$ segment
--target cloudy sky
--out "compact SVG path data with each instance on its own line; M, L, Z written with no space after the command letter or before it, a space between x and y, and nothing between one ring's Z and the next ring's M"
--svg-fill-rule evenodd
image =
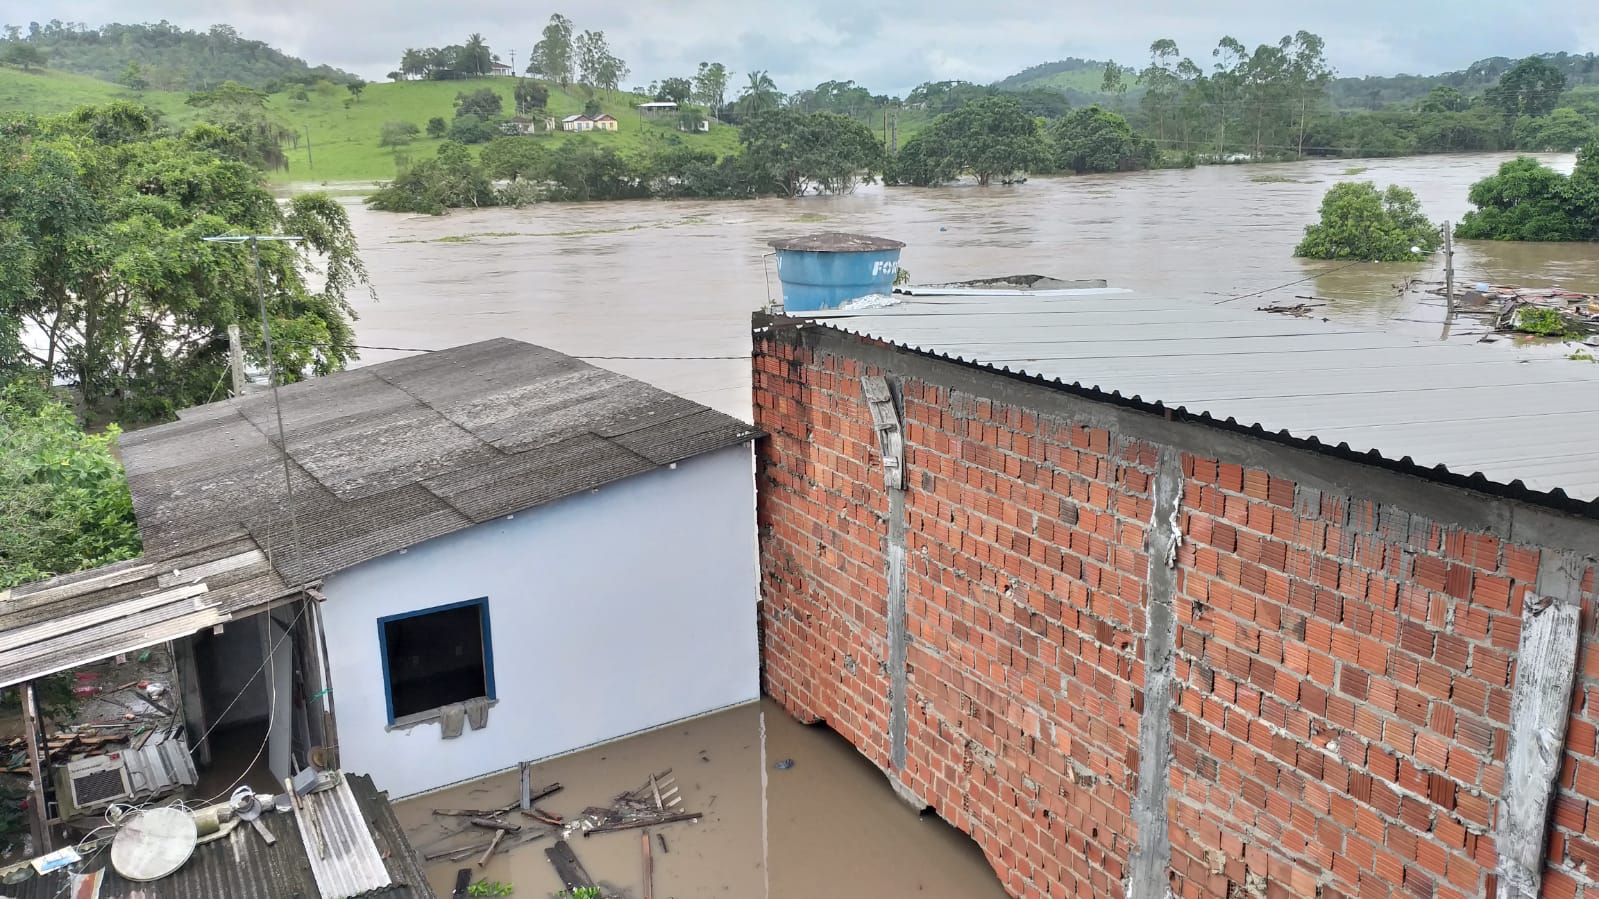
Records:
M402 48L460 42L468 32L483 32L497 53L522 65L549 13L564 12L581 29L601 29L632 69L631 84L691 72L700 60L722 61L739 74L766 68L784 91L830 79L853 79L877 92L900 94L926 80L994 81L1029 65L1073 55L1140 65L1153 38L1172 37L1185 54L1204 64L1219 37L1230 33L1251 47L1304 27L1325 37L1329 60L1342 75L1429 73L1460 68L1481 57L1558 50L1599 52L1599 4L1588 0L1410 0L1340 0L1318 3L1248 0L1137 0L1128 4L1079 0L598 0L547 6L516 0L255 0L7 0L0 9L0 24L57 19L95 24L161 20L200 30L220 21L314 63L326 63L378 80L394 67Z

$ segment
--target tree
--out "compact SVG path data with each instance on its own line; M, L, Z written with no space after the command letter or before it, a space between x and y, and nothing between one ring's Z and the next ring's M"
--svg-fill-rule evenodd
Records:
M1565 74L1540 57L1527 57L1501 76L1497 84L1486 93L1484 101L1500 111L1505 120L1507 133L1513 129L1517 121L1524 116L1541 116L1549 114L1557 104L1561 93L1566 89L1567 81Z
M24 71L30 71L35 68L44 68L49 60L46 52L29 42L6 42L0 49L0 64L16 66Z
M1124 97L1128 87L1124 75L1124 68L1113 60L1106 62L1101 82L1101 92L1115 97L1118 102Z
M1569 178L1526 156L1502 164L1497 173L1474 184L1470 189L1469 200L1477 208L1466 213L1455 234L1464 239L1539 241L1579 241L1599 239L1599 192L1593 189L1599 182L1599 151L1585 148L1573 173Z
M70 408L50 396L36 378L22 378L0 390L0 589L137 556L141 547L126 480L114 450L119 429L114 425L95 436L84 433Z
M368 83L362 79L358 79L346 83L346 89L350 94L352 99L358 102L361 95Z
M1471 100L1454 87L1446 85L1439 85L1431 90L1428 94L1418 105L1418 110L1425 113L1454 112L1463 112L1471 106Z
M384 184L366 202L376 210L441 215L449 208L492 206L499 203L492 184L467 147L454 141L446 141L439 146L435 157L402 169L394 181Z
M1180 55L1176 43L1169 39L1158 39L1150 45L1150 63L1139 73L1137 81L1145 90L1141 103L1146 116L1154 121L1156 128L1156 140L1164 144L1168 138L1168 124L1175 117L1178 91L1180 83L1176 68L1178 59Z
M546 151L538 141L525 137L500 137L487 144L481 149L479 157L480 163L486 174L497 180L530 179L539 177L546 167Z
M481 77L490 73L494 60L493 55L482 34L472 33L457 55L455 62L456 70L465 77Z
M601 114L602 108L600 101L597 97L591 96L586 101L583 110L584 115L592 117Z
M379 145L385 147L409 145L421 131L414 123L401 121L390 121L384 123L381 129Z
M806 113L791 109L757 112L744 122L740 136L743 160L755 181L755 191L762 192L774 189L788 196L799 196L812 190L831 193L848 193L861 181L870 182L882 166L882 147L868 127L857 120L831 112Z
M142 419L160 418L213 396L227 366L227 325L241 326L249 359L264 365L254 271L238 246L201 242L200 237L223 234L297 234L307 238L302 244L262 243L260 253L268 317L281 340L274 343L275 366L288 381L341 368L353 357L349 292L368 283L344 207L323 194L304 194L280 206L266 186L261 171L244 162L227 132L205 125L175 137L160 133L146 110L126 103L78 110L67 118L15 121L0 129L0 220L27 253L5 253L0 305L38 337L23 359L46 378L75 387L89 410Z
M400 70L407 78L418 78L425 77L429 68L429 59L426 51L415 48L408 48L402 54Z
M713 116L720 116L724 106L726 91L731 74L722 63L709 63L701 61L693 80L694 90L693 98L708 108Z
M541 112L547 108L549 89L541 82L530 79L518 79L513 94L517 115L528 116Z
M1288 74L1298 107L1299 121L1297 131L1297 154L1303 157L1308 120L1318 104L1324 100L1334 72L1325 59L1325 42L1319 35L1300 29L1295 35L1291 44L1284 38L1283 49L1290 52Z
M1522 118L1514 128L1512 142L1516 149L1538 152L1569 152L1591 144L1599 135L1594 122L1571 108L1556 108L1546 116Z
M492 119L502 115L503 99L497 91L489 88L483 88L469 93L464 92L458 93L454 101L456 117L475 116L481 119Z
M649 192L647 173L636 168L612 146L597 144L593 139L585 137L562 143L553 150L541 175L542 179L550 183L549 199L563 201L612 200L646 197Z
M783 96L777 89L775 83L766 70L749 72L748 81L740 96L740 115L749 116L777 108Z
M130 62L118 79L118 83L135 91L143 91L149 88L149 82L144 76L143 71L137 62Z
M430 117L425 127L425 131L428 137L436 139L444 137L448 129L448 122L441 116Z
M694 88L690 79L679 77L668 77L661 82L654 93L654 100L664 102L674 102L681 106L690 102L694 95Z
M552 81L564 88L571 84L573 77L574 54L572 21L559 14L554 14L542 32L542 39L534 46L526 73Z
M1026 113L1014 98L1002 94L970 102L952 112L937 115L928 127L911 138L906 147L918 163L917 174L931 180L912 179L905 182L918 185L935 184L969 173L976 177L980 185L987 185L995 177L1036 169L1044 164L1048 155L1037 121Z
M451 123L446 135L449 141L466 145L486 143L494 139L499 133L496 127L479 115L458 113Z
M267 115L265 108L268 97L265 92L228 81L211 90L190 93L185 104L207 111L207 125L196 128L191 135L191 140L200 138L256 167L286 171L288 162L281 145L291 138L293 133ZM231 144L230 148L223 149L222 144Z
M1076 174L1123 171L1147 168L1154 164L1159 154L1152 140L1135 134L1125 118L1118 114L1094 106L1074 111L1056 122L1050 130L1057 165L1062 169Z
M611 52L604 31L586 31L577 38L574 47L580 82L591 87L613 91L617 90L621 80L625 79L628 73L628 66Z
M1320 222L1306 227L1304 239L1295 247L1294 255L1307 258L1370 261L1409 261L1417 258L1413 246L1430 255L1441 243L1441 236L1437 228L1422 215L1416 196L1407 189L1393 185L1380 193L1372 182L1345 182L1331 188L1322 201Z

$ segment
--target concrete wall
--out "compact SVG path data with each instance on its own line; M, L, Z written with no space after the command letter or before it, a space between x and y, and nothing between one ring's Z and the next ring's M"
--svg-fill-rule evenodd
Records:
M818 329L759 334L754 361L756 423L771 435L757 450L765 688L800 720L826 719L909 795L975 838L1013 896L1124 898L1137 868L1155 865L1134 896L1237 897L1492 896L1521 605L1531 592L1582 591L1577 683L1557 780L1542 896L1599 898L1599 643L1594 614L1596 523L1202 425L1173 421ZM906 443L904 620L888 617L893 511L859 377L889 375L902 393ZM1182 539L1162 588L1149 547L1170 543L1169 522L1154 517L1160 496L1176 506ZM896 629L908 645L904 673L888 665ZM1548 582L1554 558L1575 558L1564 585ZM896 746L894 697L904 697L904 747ZM1158 757L1142 758L1155 731L1169 742ZM1163 821L1168 845L1138 825Z
M756 698L758 694L757 583L751 450L747 445L719 451L510 517L489 522L350 569L326 580L324 614L343 768L371 774L378 786L401 797ZM388 731L377 625L378 618L481 597L489 598L497 702L485 728L442 741L436 722Z

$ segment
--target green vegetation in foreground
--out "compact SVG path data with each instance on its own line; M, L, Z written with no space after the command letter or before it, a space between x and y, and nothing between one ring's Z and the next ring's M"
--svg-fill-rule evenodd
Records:
M1380 193L1372 182L1346 182L1331 188L1322 201L1320 222L1307 227L1304 238L1294 250L1294 256L1314 259L1389 262L1412 261L1436 250L1441 243L1441 236L1436 226L1426 219L1414 194L1406 188L1391 186Z

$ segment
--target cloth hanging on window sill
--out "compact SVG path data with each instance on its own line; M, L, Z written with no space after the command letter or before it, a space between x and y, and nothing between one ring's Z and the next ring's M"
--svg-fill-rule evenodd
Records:
M465 705L457 703L445 706L439 709L441 734L442 739L453 739L458 737L462 734L466 713Z
M473 730L480 730L485 726L489 707L489 699L480 697L468 701L464 704L466 717Z

